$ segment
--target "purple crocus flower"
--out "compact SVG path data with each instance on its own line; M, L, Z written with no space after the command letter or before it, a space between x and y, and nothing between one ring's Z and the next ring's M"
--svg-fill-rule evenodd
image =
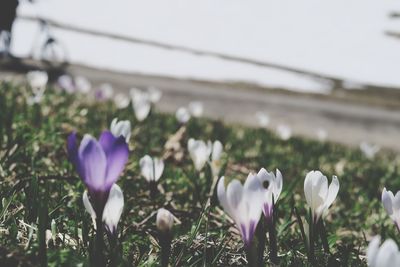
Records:
M93 137L85 134L78 148L76 133L69 134L67 145L69 158L74 165L79 175L88 189L89 195L95 211L97 215L101 218L112 186L118 179L128 159L129 150L124 137L115 138L110 131L103 131L98 141Z

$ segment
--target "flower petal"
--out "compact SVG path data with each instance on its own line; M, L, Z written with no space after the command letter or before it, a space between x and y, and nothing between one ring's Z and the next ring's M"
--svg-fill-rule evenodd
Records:
M107 154L107 158L106 181L106 187L110 188L117 180L119 176L122 172L128 159L129 155L129 150L124 138L121 135L114 143L110 149Z
M334 201L335 200L339 190L340 184L339 186L339 181L337 177L338 176L333 176L331 183L329 186L328 193L325 203L325 207L326 209L330 207L330 206Z
M382 192L382 195L381 200L385 209L389 216L390 216L394 213L393 208L393 203L394 197L392 192L391 191L387 191L385 187Z
M115 233L116 229L122 213L124 204L124 199L123 194L121 189L117 184L113 184L111 188L109 196L103 212L103 218L102 218L106 225L110 233Z
M92 137L88 135L85 135L81 142L78 153L79 162L81 170L83 177L81 177L90 190L101 191L105 191L104 185L106 174L107 163L106 156L100 144Z

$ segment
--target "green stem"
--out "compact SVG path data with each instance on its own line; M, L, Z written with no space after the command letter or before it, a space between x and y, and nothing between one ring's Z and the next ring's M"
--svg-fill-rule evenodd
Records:
M315 261L315 249L314 242L315 244L314 235L314 221L311 210L310 209L309 216L309 240L309 262L313 265Z
M255 237L252 242L247 246L245 248L246 254L246 258L248 262L248 266L251 267L259 267L258 262L258 252L255 240Z
M277 251L278 253L277 242L276 228L275 213L275 207L273 207L272 217L269 219L267 223L268 223L269 238L270 252L270 259L273 264L277 264L279 263L278 258Z
M160 232L160 237L161 255L161 267L168 267L169 263L169 260L171 249L172 236L171 232Z
M255 235L256 240L257 238L257 247L258 245L257 252L258 250L257 255L258 266L262 266L264 261L264 255L266 240L266 225L265 218L262 216L260 220L257 225Z
M318 227L320 236L325 253L330 253L328 240L327 239L327 234L325 226L323 221L322 218L318 221Z
M102 214L96 218L96 237L94 249L94 257L92 261L92 266L101 267L106 266L106 264L104 256L104 241L103 237L104 233L102 218Z

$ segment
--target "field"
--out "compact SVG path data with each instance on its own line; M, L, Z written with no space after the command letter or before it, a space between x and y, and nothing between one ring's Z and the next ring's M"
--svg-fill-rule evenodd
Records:
M235 178L244 181L249 172L256 172L263 167L270 171L279 168L283 175L283 190L277 205L277 234L278 254L280 266L305 266L309 264L298 218L305 218L308 210L303 190L304 178L310 170L320 170L331 180L332 175L337 175L340 182L340 190L325 219L329 248L329 253L323 250L321 242L316 243L316 262L322 266L366 266L365 252L370 238L376 234L399 241L397 230L384 210L380 200L383 187L394 191L400 187L400 162L398 156L384 150L373 159L366 158L359 150L331 143L308 140L296 136L285 141L266 129L252 129L199 118L192 118L185 126L181 126L174 116L157 113L157 105L142 123L136 120L131 106L118 110L111 101L96 101L85 96L72 95L49 87L40 104L28 105L25 99L30 90L24 85L19 85L2 82L0 86L0 193L2 199L0 207L0 266L36 266L40 264L52 266L87 266L90 247L95 234L90 216L83 206L82 197L85 187L67 156L66 141L69 134L75 130L80 138L88 132L97 138L102 131L108 129L114 117L132 122L132 134L129 144L129 160L117 183L123 191L125 202L123 213L119 223L117 245L113 247L109 239L104 237L107 258L118 255L114 264L122 266L160 266L160 248L156 223L156 211L162 207L167 208L176 218L173 228L173 237L169 261L172 266L237 266L247 265L242 241L232 221L224 212L215 194L211 195L211 208L205 208L213 182L208 164L200 173L196 171L187 150L187 142L189 138L205 140L220 140L224 147L221 175L230 180ZM149 184L141 175L139 161L145 154L162 157L165 163L165 169L159 181L159 193L154 197L149 196ZM168 149L164 145L175 135L177 150ZM269 256L265 249L265 264L269 264Z

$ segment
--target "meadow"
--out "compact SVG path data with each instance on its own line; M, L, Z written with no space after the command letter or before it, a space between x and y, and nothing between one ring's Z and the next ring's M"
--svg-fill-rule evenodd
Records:
M172 239L168 262L172 266L242 266L247 264L246 253L242 239L234 224L219 203L210 165L206 164L200 172L195 169L187 148L189 138L214 141L219 140L223 145L220 175L229 180L237 179L244 182L250 172L257 172L262 168L273 171L278 168L283 175L283 189L274 209L279 266L367 266L366 251L370 238L378 234L384 239L390 238L399 243L398 231L381 204L381 194L384 187L393 190L400 188L400 161L397 155L389 151L382 151L373 158L367 158L360 150L333 143L310 140L295 136L283 141L275 133L263 128L253 129L206 119L192 117L186 124L179 123L175 116L158 112L156 103L147 118L142 121L137 120L131 105L118 109L112 101L94 99L82 94L72 94L49 86L39 103L28 103L29 87L25 84L0 82L0 248L0 266L88 266L96 231L82 201L82 195L86 188L70 160L67 151L67 138L75 130L80 140L86 133L96 137L109 128L113 119L129 120L132 126L127 163L117 182L124 194L124 205L115 238L104 235L104 254L112 266L160 266L161 256L160 233L155 224L158 208L167 208L175 217L171 231ZM340 190L324 219L327 241L316 239L314 261L310 263L303 231L309 208L304 195L303 186L306 175L311 170L319 170L330 179L336 174L340 182ZM146 154L164 159L165 167L155 191L141 174L139 161ZM268 249L270 245L267 238L263 259L266 266L271 264Z

